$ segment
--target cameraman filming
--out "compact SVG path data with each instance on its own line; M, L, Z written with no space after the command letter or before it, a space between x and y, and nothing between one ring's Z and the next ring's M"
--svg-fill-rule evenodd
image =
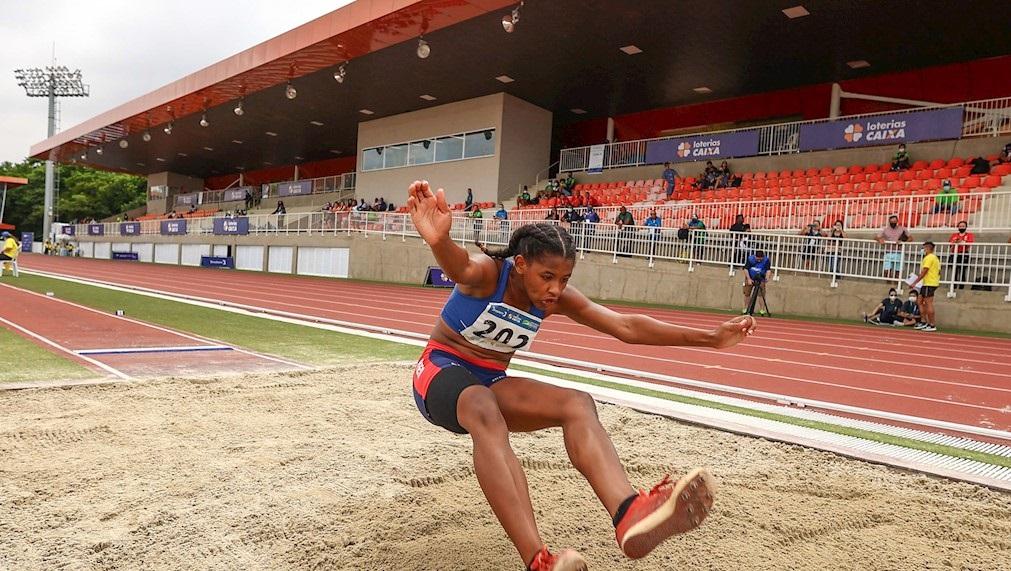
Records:
M753 254L748 256L747 260L744 266L745 274L745 282L743 286L744 302L744 308L741 314L753 314L759 294L764 296L766 288L767 276L771 266L771 262L763 250L758 250ZM763 310L760 315L765 313Z

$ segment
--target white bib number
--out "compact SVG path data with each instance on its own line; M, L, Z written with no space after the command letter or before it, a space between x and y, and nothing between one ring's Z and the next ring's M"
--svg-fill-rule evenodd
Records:
M541 320L534 316L503 303L490 303L478 317L472 325L461 331L461 335L469 342L477 346L494 351L504 353L511 353L517 350L529 347L538 332Z

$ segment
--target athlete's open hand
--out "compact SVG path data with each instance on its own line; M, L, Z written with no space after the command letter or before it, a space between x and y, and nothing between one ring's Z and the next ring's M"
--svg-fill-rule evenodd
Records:
M444 190L440 188L433 193L427 181L415 181L408 189L409 195L407 206L414 225L420 235L427 243L431 244L449 236L452 224L452 215L445 198Z
M734 318L721 324L714 332L713 348L726 348L731 347L741 342L748 336L752 335L756 331L757 322L753 316L747 315Z

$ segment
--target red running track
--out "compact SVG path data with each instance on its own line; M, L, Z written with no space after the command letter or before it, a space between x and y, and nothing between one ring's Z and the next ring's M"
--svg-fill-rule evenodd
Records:
M546 322L532 348L535 352L781 394L1001 430L1011 430L1011 340L853 325L825 324L774 319L760 320L759 333L731 350L628 345L557 315ZM73 258L51 258L33 255L22 258L23 267L169 292L192 295L301 314L428 334L449 291L315 278ZM713 327L727 316L698 312L612 306L620 312L643 312L662 320L694 327Z

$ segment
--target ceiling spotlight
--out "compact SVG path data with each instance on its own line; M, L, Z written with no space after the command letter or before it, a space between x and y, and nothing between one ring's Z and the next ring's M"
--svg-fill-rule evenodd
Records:
M505 32L512 33L520 20L520 15L519 11L521 6L523 6L523 2L520 2L520 5L513 9L512 13L502 16L502 26Z
M428 43L423 38L419 38L418 46L416 52L418 57L422 59L428 58L430 54L431 49Z
M336 81L341 84L344 82L346 75L345 64L341 64L337 72L335 72L333 76Z
M144 142L148 142L151 140L151 136L150 132L146 130L142 135L142 139Z
M241 98L237 105L233 110L234 114L238 116L242 116L244 113L243 105L243 101Z
M80 159L83 161L87 160L87 152L80 154Z
M297 90L292 86L290 82L289 82L286 87L285 91L285 95L287 99L292 100L297 97Z
M96 152L98 155L102 155L104 152L102 147L98 147L96 150Z
M166 135L171 135L173 127L173 123L171 121L164 127L163 131L164 131Z
M119 147L123 149L126 149L129 145L128 141L125 139L121 139L118 143Z
M205 128L209 126L209 122L208 122L206 117L206 113L203 113L199 123L200 126Z

